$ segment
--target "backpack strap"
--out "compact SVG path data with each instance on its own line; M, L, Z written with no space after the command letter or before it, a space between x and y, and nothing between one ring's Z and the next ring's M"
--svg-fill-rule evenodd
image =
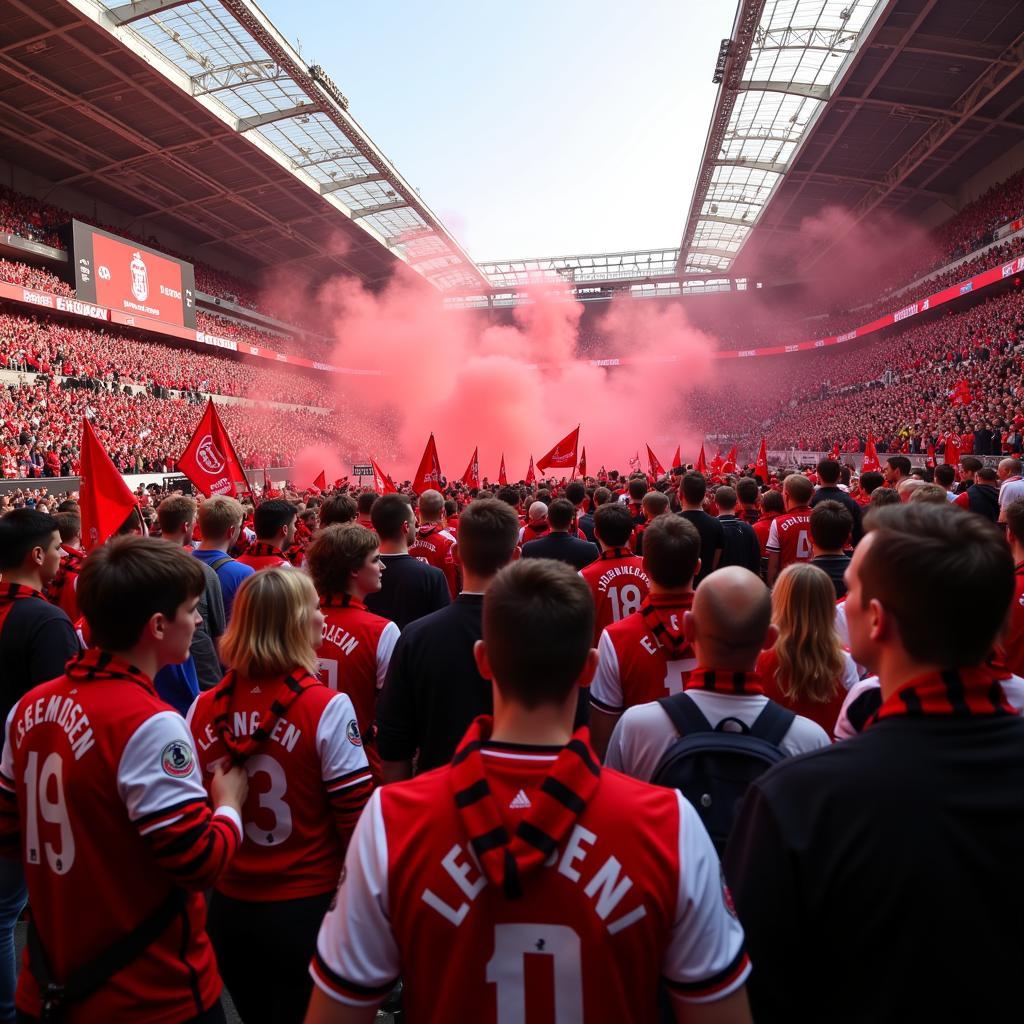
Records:
M796 716L792 711L769 699L764 708L750 728L751 735L764 740L773 746L779 747Z
M210 564L210 568L215 572L228 563L235 560L229 555L224 555Z
M659 704L681 737L694 733L715 731L710 723L690 696L684 692L658 699Z

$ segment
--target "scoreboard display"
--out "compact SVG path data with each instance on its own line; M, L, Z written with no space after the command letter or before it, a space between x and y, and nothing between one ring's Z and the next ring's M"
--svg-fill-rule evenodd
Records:
M75 286L78 298L132 316L143 317L191 329L196 329L194 268L191 264L74 219L72 226Z

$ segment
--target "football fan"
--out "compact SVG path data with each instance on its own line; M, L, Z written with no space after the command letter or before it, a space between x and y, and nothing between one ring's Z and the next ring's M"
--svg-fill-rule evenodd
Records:
M1024 675L1024 499L1018 499L1008 504L1004 511L1006 535L1015 566L1015 590L1005 628L1001 640L1001 660L1010 671L1018 675Z
M579 537L574 526L575 510L571 502L562 497L551 502L547 509L548 531L542 536L522 544L522 557L527 558L544 558L564 562L578 571L595 560L599 554L597 546Z
M253 521L256 539L238 559L239 563L257 570L274 567L282 568L292 566L285 553L293 540L296 529L296 508L291 502L277 498L262 501L254 510Z
M429 489L419 496L418 508L420 525L417 529L415 541L409 545L409 554L444 572L452 599L456 597L460 589L457 569L451 554L452 547L455 543L455 535L446 528L445 497L437 490Z
M724 544L724 529L717 519L704 510L704 503L707 492L707 480L702 473L695 471L688 471L681 477L678 495L681 507L680 516L691 523L698 533L700 540L699 558L700 562L694 583L694 587L720 564Z
M861 518L862 512L860 504L845 490L839 486L843 469L839 462L832 459L823 459L818 463L816 472L820 485L815 491L809 503L812 509L822 502L828 500L835 501L846 508L852 518L851 535L851 546L859 542L863 533Z
M783 494L785 505L785 512L772 521L765 547L768 559L767 578L769 586L773 585L778 574L789 565L799 561L803 562L810 561L812 554L809 525L811 510L809 505L814 488L805 475L794 473L786 477L783 483Z
M201 539L193 554L213 570L220 581L226 621L230 619L235 594L242 582L254 573L254 568L231 557L228 553L238 540L244 519L244 511L238 500L222 495L215 495L206 499L199 505L198 518Z
M631 540L631 544L635 553L642 556L643 548L643 535L650 522L658 516L668 513L670 509L670 500L667 495L659 491L648 491L643 497L641 505L644 520L639 525L635 525Z
M763 564L767 557L767 544L772 522L786 510L782 493L775 490L769 490L762 495L761 500L760 514L757 522L752 524L759 542Z
M45 595L49 601L65 611L72 623L76 622L80 616L76 595L78 574L85 556L81 534L81 517L77 509L55 513L55 517L61 537L61 558L59 568L53 579L46 586Z
M813 557L810 564L815 565L827 574L832 583L836 600L846 595L845 572L851 559L845 552L850 543L854 521L846 505L829 499L813 504L809 524Z
M485 596L483 638L475 647L480 673L494 683L494 716L475 720L449 766L376 791L359 823L335 903L322 925L312 969L316 985L307 1023L373 1022L376 1008L400 975L404 982L404 1009L412 1020L471 1021L481 1024L538 1019L647 1024L657 1019L659 982L669 991L679 1021L731 1024L750 1021L743 984L749 971L740 930L724 893L714 850L693 808L676 791L642 784L600 766L583 730L572 732L578 692L595 672L592 599L583 580L566 565L530 558L502 570ZM453 969L439 970L433 951L441 952Z
M761 557L759 541L751 525L736 516L737 496L736 490L729 486L720 486L715 491L715 502L719 510L717 518L723 529L723 548L719 566L724 567L733 565L743 567L755 575L759 575Z
M330 690L316 678L316 652L324 622L314 586L303 572L267 568L244 582L238 591L231 623L220 647L229 670L220 685L198 697L188 716L201 777L209 783L222 765L241 766L252 782L241 816L245 839L235 858L216 881L207 925L224 981L243 1019L289 1023L300 1022L311 991L307 970L319 923L334 894L341 865L354 826L373 786L352 704L348 696Z

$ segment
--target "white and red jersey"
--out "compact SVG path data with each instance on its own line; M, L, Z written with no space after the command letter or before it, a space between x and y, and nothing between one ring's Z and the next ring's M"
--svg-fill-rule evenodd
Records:
M257 541L249 546L245 552L238 557L237 561L241 564L249 566L257 571L267 568L292 568L292 564L281 550L269 543Z
M780 571L789 565L798 562L809 562L813 556L809 522L812 509L806 506L801 506L781 514L772 520L765 548L768 554L778 553L780 557L779 564Z
M458 568L455 563L452 549L456 542L456 537L452 532L436 523L431 523L418 528L415 542L408 547L409 554L444 572L452 598L456 597L459 591Z
M311 972L317 985L331 998L352 1006L378 1003L402 975L405 1006L411 1020L471 1021L477 1024L536 1021L585 1021L589 1024L647 1024L658 1019L657 990L661 978L683 999L705 1003L722 998L741 986L750 970L743 940L712 844L691 805L674 790L651 786L607 769L600 770L597 786L545 863L522 877L522 895L512 900L482 873L454 795L453 765L376 791L357 827L335 904L324 919ZM559 750L495 744L482 747L486 783L509 835L528 818ZM439 951L460 970L440 972L426 950Z
M201 1014L217 1002L222 986L204 925L206 909L201 892L215 883L241 843L241 822L233 808L211 808L197 768L186 722L159 698L150 679L129 664L92 649L68 665L67 674L33 689L14 706L8 719L0 775L0 841L10 855L21 854L36 928L52 974L58 982L137 928L179 887L188 891L179 914L149 946L91 995L67 1005L62 1019L70 1024L122 1020L176 1024ZM27 950L15 1000L19 1009L33 1017L41 1014L39 988L28 967Z
M244 843L215 888L229 897L249 901L272 901L310 897L335 888L350 834L373 786L351 700L316 682L301 693L274 722L268 736L243 763L249 777L249 791L243 811ZM234 737L251 737L273 704L286 702L291 694L284 677L254 680L234 677L226 724ZM216 721L220 686L200 694L190 709L187 720L195 742L203 779L209 781L217 764L231 760Z
M684 613L691 608L693 597L692 592L685 595L648 595L640 610L607 627L598 642L599 662L590 690L590 699L595 707L612 714L619 714L627 708L682 691L691 671L697 664L696 657L690 646L682 640ZM671 639L665 636L666 644L657 636L659 624L667 629Z
M643 559L624 548L610 548L602 552L598 559L582 569L580 573L590 589L595 603L595 629L594 638L597 643L603 631L608 625L636 612L649 591L650 581L643 567Z

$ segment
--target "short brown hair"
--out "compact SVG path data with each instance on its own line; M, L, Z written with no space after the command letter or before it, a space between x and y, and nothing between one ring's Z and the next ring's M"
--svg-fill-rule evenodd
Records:
M809 519L811 537L815 545L822 550L829 551L839 550L850 540L853 523L852 513L841 503L834 500L824 500L815 505Z
M371 509L371 520L376 531L383 540L393 541L402 537L409 521L413 519L412 505L409 497L402 493L390 493L377 498Z
M240 526L244 519L244 511L240 503L234 498L223 495L214 495L207 499L199 506L198 517L201 535L206 541L217 541L226 539L234 526Z
M470 572L483 577L491 577L511 561L518 540L519 520L513 508L505 502L488 497L474 500L460 513L457 538L459 562Z
M318 533L306 551L306 566L320 595L346 594L351 578L351 573L362 567L368 555L379 547L380 541L376 533L358 524L351 523L328 526Z
M82 526L80 515L76 512L59 512L54 515L62 543L66 543L76 537L81 537Z
M800 473L795 473L786 477L783 486L783 491L793 500L805 505L809 502L813 494L813 486L808 478Z
M183 495L172 495L161 502L157 510L158 519L162 533L178 533L188 521L196 521L197 503L193 498Z
M594 529L596 535L605 546L624 548L629 542L635 526L632 516L625 506L617 502L610 502L598 506L593 515Z
M858 567L863 607L876 598L896 623L904 648L913 659L947 668L977 665L987 658L1006 617L1014 589L1014 569L1011 554L998 529L984 518L947 503L909 503L874 509L865 526L873 538Z
M357 518L358 509L355 501L349 494L341 493L328 499L320 506L320 526L324 527L335 524L345 524L353 521Z
M570 566L547 559L525 559L508 566L498 573L485 595L483 613L483 637L495 681L503 695L530 709L546 704L562 704L573 690L585 665L593 640L594 606L588 585Z
M678 588L685 586L693 579L701 552L701 539L696 527L685 517L672 515L662 515L652 520L643 534L643 565L653 581L663 587Z
M77 598L95 646L106 650L121 651L132 648L139 640L146 624L154 614L160 613L170 620L174 618L180 605L204 592L205 580L200 561L179 546L158 539L124 535L92 551L84 562L78 579Z

